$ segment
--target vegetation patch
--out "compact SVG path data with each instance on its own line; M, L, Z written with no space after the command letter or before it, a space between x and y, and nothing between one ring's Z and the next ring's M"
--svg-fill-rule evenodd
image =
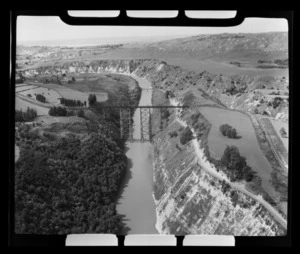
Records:
M229 137L227 138L238 139L242 137L240 136L238 136L237 133L236 129L231 126L227 124L224 124L220 126L220 131L223 135Z
M65 106L70 107L81 107L86 106L86 101L83 102L79 100L75 100L63 98L60 98L60 103Z
M15 111L15 122L23 122L32 121L37 117L37 113L36 109L30 108L28 107L26 111L18 110Z
M238 181L245 180L248 182L252 181L252 180L257 172L253 171L251 167L247 165L246 160L246 158L240 155L238 148L234 146L227 146L221 159L221 165L231 181Z
M116 197L122 176L126 169L126 158L121 148L113 137L108 136L110 131L93 132L86 141L82 141L76 137L61 138L56 140L49 133L45 136L50 139L44 140L32 134L25 128L22 136L20 157L15 166L15 198L16 202L15 225L15 232L25 234L60 234L83 233L118 233L122 224L120 216L116 213Z
M194 138L193 134L189 127L186 127L180 134L180 143L183 145L187 144L190 141Z
M66 108L58 106L59 107L54 107L56 106L52 107L49 110L48 114L52 116L67 116L67 112L68 112Z
M40 94L37 94L36 96L36 100L41 101L39 102L45 103L46 101L46 97Z

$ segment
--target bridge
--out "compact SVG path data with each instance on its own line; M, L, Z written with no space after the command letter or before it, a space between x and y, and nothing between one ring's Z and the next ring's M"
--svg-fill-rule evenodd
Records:
M162 116L169 116L169 110L166 114L166 110L170 109L183 108L188 108L188 106L160 106L139 106L135 107L129 106L102 106L102 113L104 118L106 117L108 109L115 109L119 111L120 117L120 134L122 139L126 139L130 142L138 142L151 141L152 137L151 124L151 117L152 109L158 109L160 113L160 117L161 125L162 127ZM136 126L140 126L140 133L139 138L134 138L133 133L133 124L132 120L133 114L138 108L140 115L139 119L139 123L136 123Z

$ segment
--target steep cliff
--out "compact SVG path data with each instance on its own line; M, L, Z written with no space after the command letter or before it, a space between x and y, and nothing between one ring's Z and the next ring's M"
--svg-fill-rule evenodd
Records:
M284 235L286 231L262 205L253 199L238 191L233 189L225 183L204 171L202 167L197 163L197 158L191 141L184 146L180 144L179 137L171 137L167 134L174 131L180 132L181 127L180 123L173 121L167 128L155 136L153 144L155 157L154 166L154 197L156 204L157 219L156 228L160 233L181 235L188 234L232 234L234 235L261 236Z

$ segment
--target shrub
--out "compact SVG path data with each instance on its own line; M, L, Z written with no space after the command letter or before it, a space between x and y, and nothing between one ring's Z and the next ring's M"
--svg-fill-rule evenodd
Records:
M67 116L74 116L75 114L76 113L72 110L68 110L67 112Z
M84 118L85 116L84 111L81 109L77 111L77 116L80 117Z
M46 97L42 96L44 95L38 94L36 96L36 100L41 101L39 102L45 103L46 101Z
M182 145L184 145L194 138L193 135L193 134L189 127L186 127L180 134L180 141Z
M283 138L287 138L287 134L284 128L285 127L282 127L279 132L280 132L280 133Z
M31 94L27 94L28 97L32 97L32 95Z
M169 136L172 138L173 137L177 137L178 135L179 134L175 131L170 132L172 131L168 132Z

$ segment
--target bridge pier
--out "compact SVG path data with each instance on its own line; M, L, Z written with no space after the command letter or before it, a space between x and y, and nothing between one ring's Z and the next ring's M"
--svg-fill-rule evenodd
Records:
M140 108L140 112L141 134L141 141L150 141L151 136L150 132L151 134L150 110L150 108Z
M132 141L133 139L132 127L131 118L131 108L120 108L120 128L121 138L127 139L127 137L129 141Z
M151 124L151 109L156 108L160 110L160 129L162 130L165 126L163 126L163 119L162 121L163 115L166 119L166 125L169 123L167 119L174 111L170 114L168 109L171 108L175 109L176 108L189 108L186 106L139 106L137 107L105 107L108 108L118 108L120 113L120 134L122 139L126 139L130 142L138 141L143 142L147 141L151 141L152 137ZM137 109L138 107L140 110L140 138L133 139L133 129L131 120L131 116L132 110ZM103 113L105 116L105 108L103 108Z

